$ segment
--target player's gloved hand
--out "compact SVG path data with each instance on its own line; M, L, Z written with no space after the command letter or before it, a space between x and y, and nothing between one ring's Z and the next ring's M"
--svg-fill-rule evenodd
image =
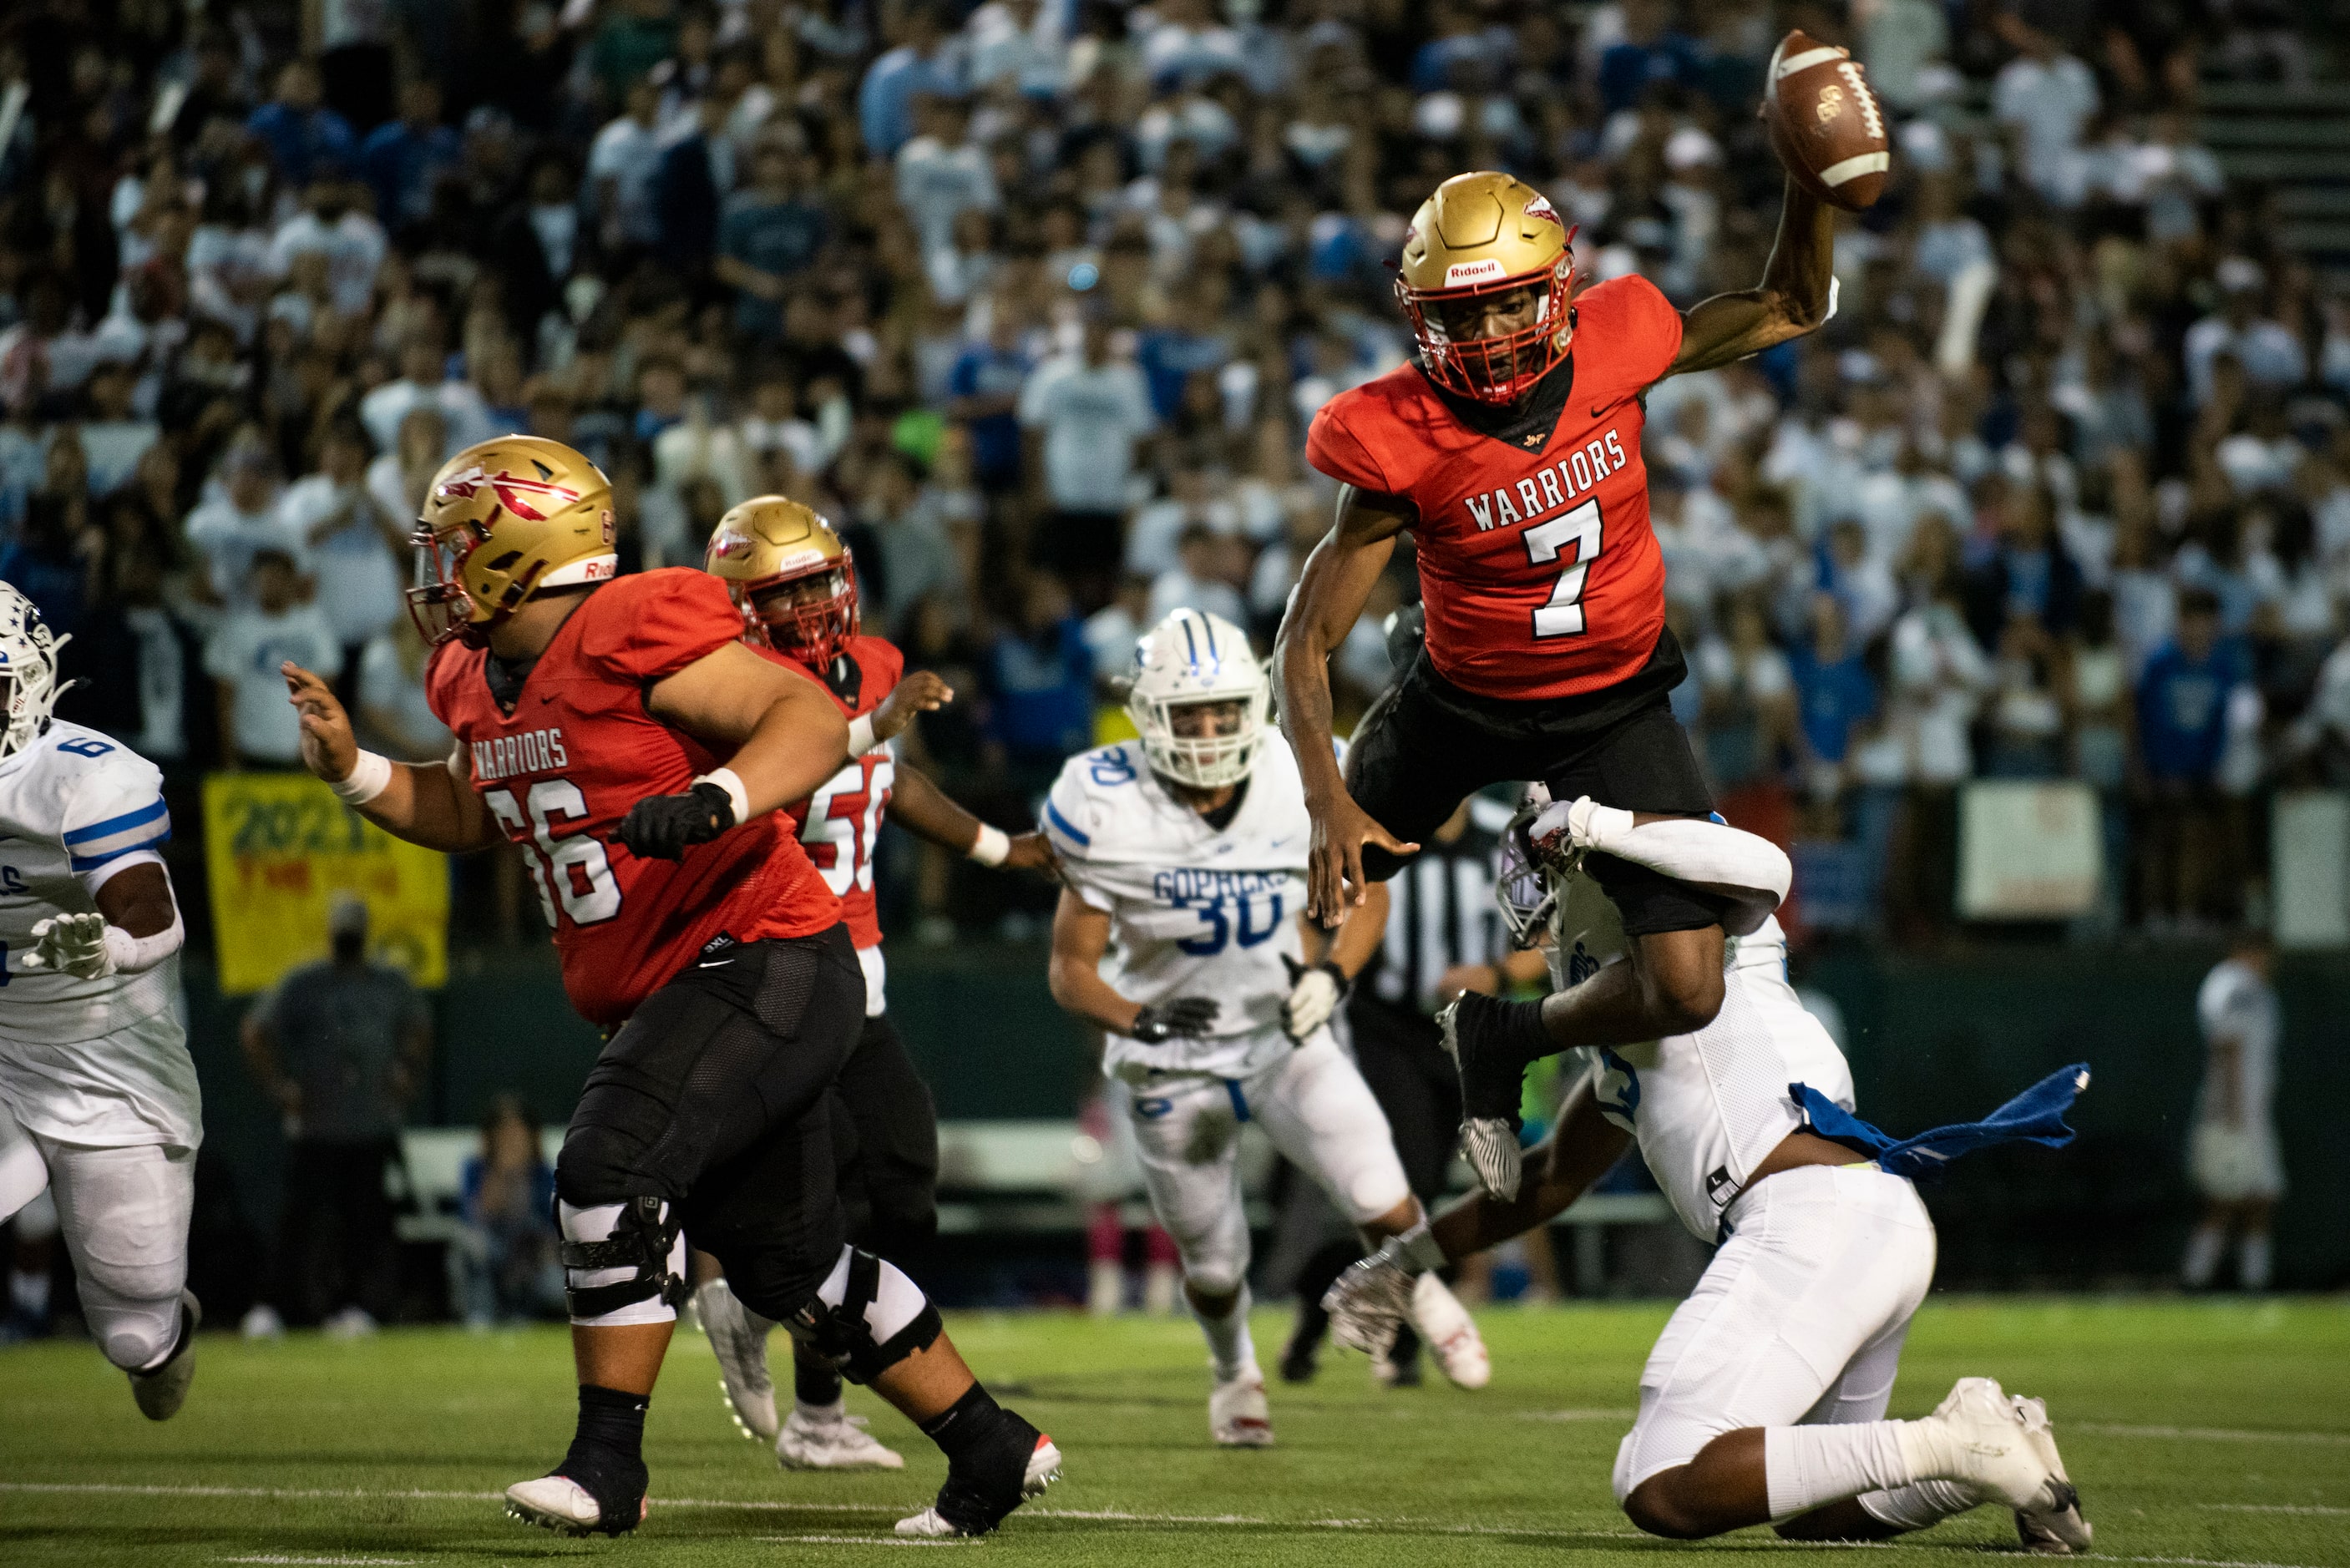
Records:
M1173 1037L1194 1038L1207 1035L1221 1004L1214 999L1200 997L1179 997L1164 1002L1142 1006L1127 1033L1129 1037L1144 1044L1158 1044Z
M1411 1303L1417 1276L1404 1260L1400 1238L1390 1238L1379 1251L1354 1263L1330 1286L1322 1302L1333 1337L1342 1345L1377 1357L1389 1350Z
M25 954L18 967L25 971L59 973L80 979L99 979L113 971L114 965L105 940L106 920L102 914L92 912L63 915L42 919L31 929L36 945Z
M681 859L686 847L711 840L736 825L733 804L723 785L704 781L682 794L640 800L628 811L615 836L633 854L644 858Z
M1346 993L1349 982L1335 962L1326 960L1310 969L1284 954L1282 958L1293 986L1282 1007L1284 1030L1295 1041L1302 1042L1328 1019Z

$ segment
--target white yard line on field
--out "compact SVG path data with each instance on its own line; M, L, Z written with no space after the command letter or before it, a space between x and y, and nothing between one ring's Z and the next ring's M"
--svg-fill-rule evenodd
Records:
M225 1557L217 1560L223 1563L239 1564L364 1565L378 1565L381 1568L411 1568L418 1560L339 1555L258 1554Z
M2350 1432L2252 1429L2068 1421L2060 1424L2063 1430L2116 1437L2237 1442L2286 1442L2328 1446L2350 1446Z
M2324 1517L2350 1517L2350 1507L2301 1504L2207 1503L2199 1506L2211 1511Z
M943 1547L981 1545L981 1539L974 1537L935 1539L820 1534L756 1536L757 1541L773 1543L798 1543L897 1547Z

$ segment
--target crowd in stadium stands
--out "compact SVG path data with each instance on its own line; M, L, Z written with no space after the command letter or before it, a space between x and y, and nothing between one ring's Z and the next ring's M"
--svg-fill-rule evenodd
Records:
M2256 1L2085 7L2042 0L1527 3L1523 0L21 0L0 26L0 570L74 639L64 713L117 732L185 781L213 766L286 767L297 738L274 669L286 656L334 675L380 749L419 759L442 751L400 595L420 493L444 457L490 432L523 429L586 449L615 483L626 568L691 564L727 506L765 490L809 500L840 524L859 561L866 620L961 693L918 737L936 774L1001 823L1023 821L1066 753L1091 742L1138 629L1177 605L1215 610L1269 638L1333 498L1300 454L1315 408L1407 355L1388 269L1411 210L1451 172L1505 167L1551 193L1590 278L1642 271L1683 306L1762 275L1781 179L1753 114L1770 47L1789 26L1851 46L1898 119L1896 182L1838 240L1839 311L1813 338L1652 392L1648 453L1674 623L1694 670L1674 701L1733 821L1846 853L1878 929L1919 940L1949 927L1957 784L1979 777L2084 780L2100 794L2116 867L2103 923L2171 932L2238 918L2265 861L2263 792L2289 783L2350 784L2350 306L2286 249L2262 192L2229 184L2197 131L2204 81L2303 78L2314 67L2285 13ZM1380 619L1418 592L1403 557L1337 659L1342 706L1357 711L1390 674ZM971 894L931 863L897 867L900 916L940 933ZM512 876L483 878L478 903L515 909Z

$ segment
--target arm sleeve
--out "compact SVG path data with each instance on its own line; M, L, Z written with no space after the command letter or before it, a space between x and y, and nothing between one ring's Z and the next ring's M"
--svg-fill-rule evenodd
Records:
M668 568L623 578L598 592L584 611L597 618L583 632L580 646L583 660L618 678L641 684L660 680L743 636L743 619L720 580L694 569Z
M95 758L71 788L61 828L61 840L69 858L69 867L92 896L106 880L132 865L161 859L158 851L171 837L171 819L161 792L161 776L152 764L117 746Z
M1345 400L1342 396L1317 411L1310 424L1305 445L1305 458L1316 471L1360 489L1382 494L1401 493L1377 457L1346 421L1342 409Z

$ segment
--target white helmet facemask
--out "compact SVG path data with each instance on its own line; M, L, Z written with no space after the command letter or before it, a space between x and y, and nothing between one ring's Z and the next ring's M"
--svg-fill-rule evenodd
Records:
M1176 783L1199 788L1221 788L1247 779L1269 727L1270 694L1265 674L1241 629L1223 618L1185 607L1174 612L1141 639L1139 670L1127 703L1150 770ZM1232 734L1181 736L1175 732L1174 711L1193 705L1240 702L1242 722Z
M0 733L0 760L18 753L30 746L47 730L55 703L72 682L57 683L57 655L71 637L57 638L45 624L35 604L14 586L0 581L0 705L6 724Z

